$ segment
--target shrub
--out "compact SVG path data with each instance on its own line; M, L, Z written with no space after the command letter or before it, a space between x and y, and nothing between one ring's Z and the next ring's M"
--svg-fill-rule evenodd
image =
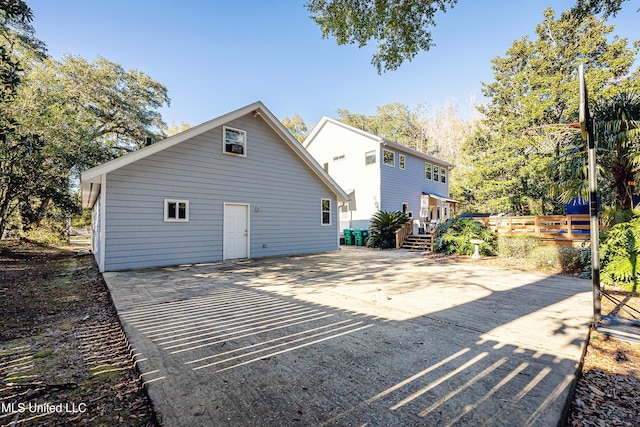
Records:
M491 256L496 255L496 245L493 232L479 222L466 218L453 218L439 225L437 229L437 236L435 240L435 251L447 254L473 255L475 245L470 242L471 239L480 239L484 241L479 247L480 254L486 256Z
M25 232L22 235L23 238L29 241L40 244L47 245L56 245L64 243L66 241L66 237L61 230L53 230L48 228L42 227L38 227Z
M498 254L503 257L507 257L523 259L528 255L536 248L540 246L540 240L534 236L522 235L499 235L497 239Z
M601 271L601 281L606 284L616 284L635 292L637 290L638 272L638 255L640 251L640 218L636 218L628 222L615 225L608 231L603 234L600 249Z
M377 212L372 216L369 228L369 235L366 240L366 245L370 247L379 247L383 249L390 248L395 248L395 232L400 228L408 221L408 217L405 213L398 211L381 211L383 210Z
M556 246L547 246L541 245L536 247L526 256L526 260L535 267L548 268L556 268L560 269L564 272L577 272L582 271L585 266L585 262L584 249L579 248Z

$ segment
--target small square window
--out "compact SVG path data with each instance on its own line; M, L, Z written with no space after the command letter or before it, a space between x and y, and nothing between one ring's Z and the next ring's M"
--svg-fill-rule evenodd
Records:
M223 129L223 151L225 154L229 154L246 157L246 132L241 130L236 129L224 126Z
M405 168L405 155L401 154L399 156L399 169L404 170Z
M376 162L376 151L374 150L365 153L365 165L369 165L377 163Z
M321 199L321 225L331 225L331 200L329 199Z
M189 222L189 200L182 200L164 199L164 222Z
M383 160L384 164L388 166L395 167L395 153L392 151L384 149L383 152Z
M425 179L428 180L432 180L432 165L428 163L425 163Z

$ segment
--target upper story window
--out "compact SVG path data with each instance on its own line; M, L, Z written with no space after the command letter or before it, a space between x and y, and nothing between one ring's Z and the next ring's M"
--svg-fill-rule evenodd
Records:
M405 168L405 155L401 154L399 154L399 169L404 170Z
M447 176L447 169L443 167L441 167L441 181L442 183L446 183L447 179L446 174Z
M438 180L439 182L439 166L437 165L433 165L433 180L437 182Z
M164 199L164 222L189 222L189 200L184 200Z
M365 153L365 165L375 164L376 162L376 152L377 151L373 150Z
M337 161L345 159L345 155L341 155L333 157L333 161Z
M226 154L231 154L246 157L246 131L241 130L228 127L224 126L223 129L223 152Z
M331 225L331 200L329 199L321 199L321 225Z
M432 180L432 165L429 163L425 163L425 179L428 180Z
M395 153L392 151L384 149L383 152L383 163L388 166L395 167Z

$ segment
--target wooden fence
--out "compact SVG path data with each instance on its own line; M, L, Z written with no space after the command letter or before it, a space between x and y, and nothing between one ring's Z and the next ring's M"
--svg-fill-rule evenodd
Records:
M590 236L590 218L588 214L582 214L578 215L525 216L507 216L473 217L472 219L482 223L496 233L534 236L540 238L543 243L547 244L567 246L579 246L584 242L588 240ZM604 231L601 224L600 230Z

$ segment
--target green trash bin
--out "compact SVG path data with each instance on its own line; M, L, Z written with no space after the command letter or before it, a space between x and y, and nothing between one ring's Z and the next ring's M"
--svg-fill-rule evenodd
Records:
M365 239L368 235L368 231L365 229L354 229L353 231L355 243L356 246L365 246Z
M352 230L350 229L344 229L343 232L344 234L345 244L350 246L354 245L354 235Z

